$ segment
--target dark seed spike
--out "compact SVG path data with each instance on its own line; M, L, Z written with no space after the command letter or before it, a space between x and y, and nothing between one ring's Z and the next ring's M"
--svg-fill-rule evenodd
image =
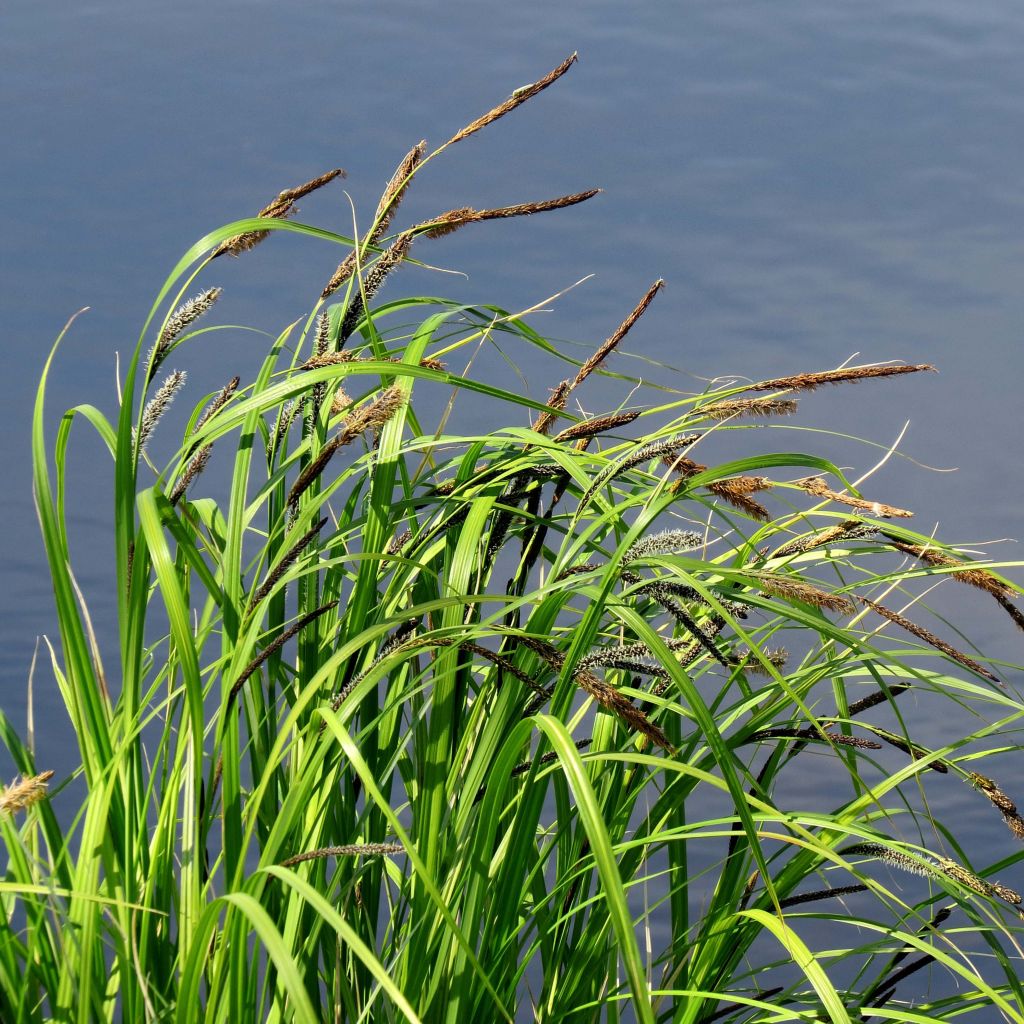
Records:
M323 517L291 545L278 564L268 575L262 585L255 591L248 604L249 613L262 602L286 573L291 566L302 554L307 546L319 533L328 521L328 517Z
M227 704L228 708L246 681L256 672L263 663L308 625L337 606L339 601L332 601L303 616L292 626L280 635L265 648L245 668L236 680L229 693Z

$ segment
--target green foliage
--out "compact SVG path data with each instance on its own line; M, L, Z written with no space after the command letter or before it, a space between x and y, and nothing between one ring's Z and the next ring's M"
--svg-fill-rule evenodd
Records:
M284 219L294 194L197 242L165 283L127 369L117 423L85 405L63 415L52 454L44 435L47 362L34 415L35 490L61 627L52 667L80 745L82 806L63 823L38 792L3 805L5 931L0 946L0 1019L15 1021L673 1021L894 1020L1024 1019L1014 953L1020 896L990 877L1020 861L1011 844L1024 828L1010 797L975 767L989 752L1013 750L1024 703L996 679L1003 667L967 654L888 608L912 604L922 582L971 583L1020 622L1014 584L892 520L901 511L867 500L828 459L791 451L744 456L752 423L767 431L806 389L921 368L866 367L682 394L659 380L656 408L637 404L579 429L566 401L602 366L658 289L545 405L443 366L483 342L553 353L523 317L424 297L373 305L386 273L456 225L581 202L446 214L394 237L386 234L404 188L441 150L407 156L365 237L357 241ZM276 339L256 377L198 401L176 453L158 469L139 439L166 442L156 406L164 362L199 331L176 309L214 256L242 250L280 229L343 246L351 275ZM69 559L65 466L72 429L81 418L98 433L113 457L119 648L106 670ZM962 779L1010 825L1006 848L968 865L969 843L942 809ZM936 749L916 733L913 701L940 711L950 730ZM209 447L231 463L226 501L203 496ZM463 399L486 403L489 433L452 433ZM26 777L38 768L5 719L2 737ZM696 461L718 438L732 458L709 468ZM429 423L416 412L421 393L436 410Z

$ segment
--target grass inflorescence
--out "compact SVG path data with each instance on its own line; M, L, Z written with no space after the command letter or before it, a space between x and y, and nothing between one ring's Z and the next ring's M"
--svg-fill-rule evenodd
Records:
M213 384L201 402L181 369L157 381L154 373L221 293L211 287L184 301L216 256L240 256L281 230L325 237L291 218L297 200L341 176L337 169L281 193L254 218L228 225L191 250L162 290L126 371L113 423L91 406L86 417L114 456L112 527L117 576L117 638L97 638L72 568L66 519L65 451L82 409L65 414L53 462L45 439L47 364L34 415L35 492L61 627L52 667L79 745L75 806L58 818L31 750L4 719L2 735L22 777L0 795L6 917L0 949L0 1019L102 1021L708 1021L905 1019L1024 1020L1024 997L1014 961L1020 897L1012 886L1024 829L1014 801L978 767L998 730L1003 753L1014 753L1024 705L1005 683L1011 667L985 657L918 602L922 588L950 578L991 595L1019 623L1019 588L990 565L891 522L911 512L863 496L837 465L813 453L746 454L743 430L771 431L799 410L792 393L929 371L930 365L893 364L785 374L759 383L714 385L698 396L629 380L619 408L582 411L588 378L610 369L627 334L642 346L643 316L663 286L656 280L614 331L563 380L537 382L544 402L448 369L457 352L498 338L526 352L553 350L520 315L431 298L378 299L416 252L469 222L554 212L591 198L595 190L478 211L464 206L394 233L404 195L445 149L506 116L569 72L576 55L455 133L436 151L419 142L399 161L368 227L349 241L325 287L314 286L308 318L278 335L257 371ZM1005 849L978 849L943 809L958 774L1009 826ZM486 400L491 431L459 432L457 402L430 422L420 397ZM196 412L166 463L150 461L171 443L167 406L192 396ZM937 985L934 998L920 999L922 966ZM804 925L828 928L821 953Z

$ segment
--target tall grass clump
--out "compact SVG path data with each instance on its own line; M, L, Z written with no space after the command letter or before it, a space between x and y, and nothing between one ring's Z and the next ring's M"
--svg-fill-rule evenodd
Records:
M592 356L577 362L504 309L428 298L379 299L406 262L424 262L443 236L485 220L545 213L588 200L593 191L490 209L458 207L398 230L403 194L441 153L523 104L568 71L574 57L429 151L419 142L401 160L368 227L353 239L288 219L297 200L341 174L337 169L282 193L256 216L212 232L188 251L162 288L125 371L113 421L92 405L67 410L49 447L44 399L56 345L41 379L33 423L34 488L60 623L51 668L79 744L75 776L57 780L4 718L1 735L22 776L0 795L5 923L0 948L0 1019L7 1021L709 1021L1024 1020L1017 942L1020 934L1021 778L990 778L993 755L1015 753L1024 703L1006 683L1011 668L983 656L924 604L925 589L941 583L1022 623L1017 587L996 570L908 526L910 513L863 492L828 458L791 450L792 430L774 452L748 454L814 388L875 382L932 368L898 363L779 374L775 379L712 386L699 395L606 376L626 404L582 414L589 378L605 373L662 285L657 281ZM181 369L217 302L216 260L240 256L282 229L338 246L338 270L311 288L309 316L281 331L254 375L201 383ZM96 634L69 555L67 467L73 432L94 429L112 457L117 637ZM543 402L456 369L462 355L492 342L561 358L568 371ZM950 810L967 801L1005 821L1005 843L981 848ZM486 409L487 433L458 430L466 399ZM169 403L194 409L170 458Z

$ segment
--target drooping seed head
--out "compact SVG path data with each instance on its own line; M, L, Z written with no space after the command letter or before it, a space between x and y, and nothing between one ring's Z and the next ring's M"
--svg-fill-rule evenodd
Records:
M184 331L208 311L222 294L222 288L213 287L186 301L173 312L162 330L149 356L149 375L154 374L174 343Z

